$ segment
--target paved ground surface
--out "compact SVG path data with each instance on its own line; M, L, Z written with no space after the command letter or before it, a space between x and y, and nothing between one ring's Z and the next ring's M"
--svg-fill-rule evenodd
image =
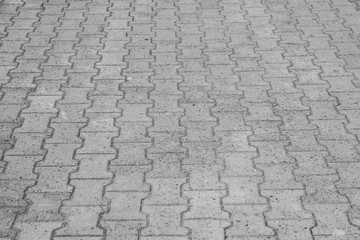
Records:
M39 0L3 0L0 4L0 88L0 240L232 240L360 240L360 224L360 15L358 2L345 0Z

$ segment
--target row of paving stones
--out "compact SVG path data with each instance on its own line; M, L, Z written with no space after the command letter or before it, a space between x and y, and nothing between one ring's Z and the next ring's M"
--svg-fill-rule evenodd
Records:
M263 240L355 240L360 238L360 162L359 147L360 91L359 50L360 15L354 2L335 0L186 0L80 0L5 0L0 3L1 19L1 54L0 145L1 149L0 176L0 240L46 239L63 240L137 239L146 240L220 240L224 239Z

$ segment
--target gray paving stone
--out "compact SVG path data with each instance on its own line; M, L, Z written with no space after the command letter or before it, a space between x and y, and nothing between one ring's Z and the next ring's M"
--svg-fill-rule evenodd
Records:
M352 0L271 1L267 0L122 0L49 0L45 1L3 0L1 4L0 35L0 240L120 240L293 240L360 240L360 180L358 176L360 156L360 81L359 3Z

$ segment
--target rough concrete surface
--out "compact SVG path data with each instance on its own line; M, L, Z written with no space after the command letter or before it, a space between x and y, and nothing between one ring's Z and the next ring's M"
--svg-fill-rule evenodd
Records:
M360 240L360 21L359 2L355 0L1 0L0 8L0 240L329 240Z

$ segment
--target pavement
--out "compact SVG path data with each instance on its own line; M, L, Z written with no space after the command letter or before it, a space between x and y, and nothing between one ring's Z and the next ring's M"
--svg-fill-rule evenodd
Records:
M351 240L360 240L360 1L348 0L1 0L0 8L0 240Z

